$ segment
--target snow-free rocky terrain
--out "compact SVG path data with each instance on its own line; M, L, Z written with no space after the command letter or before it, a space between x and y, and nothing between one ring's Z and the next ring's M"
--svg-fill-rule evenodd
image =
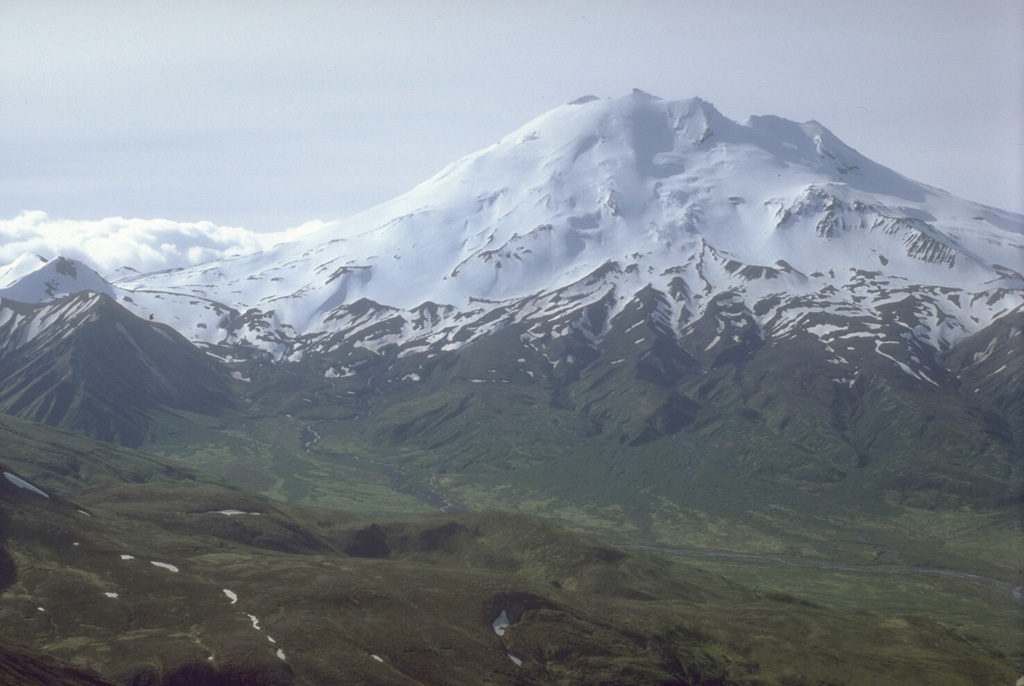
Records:
M914 182L866 158L814 121L801 124L766 115L733 122L701 99L668 102L638 91L619 99L582 98L551 111L389 202L262 252L149 275L125 268L104 276L71 257L28 255L0 270L0 411L149 451L291 506L349 509L371 517L424 510L520 510L620 543L717 556L701 562L768 590L795 590L841 606L852 596L886 599L877 569L915 575L916 597L903 586L892 597L922 599L906 611L934 618L1024 671L1023 641L1000 643L1020 628L1019 514L1024 494L1024 218ZM972 579L994 595L983 597L942 586ZM738 559L769 564L748 578ZM831 580L806 584L805 563ZM56 478L83 468L87 461L45 473ZM151 481L139 465L126 481Z

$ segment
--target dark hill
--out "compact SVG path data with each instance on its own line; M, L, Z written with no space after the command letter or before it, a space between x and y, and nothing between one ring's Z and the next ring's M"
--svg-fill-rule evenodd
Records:
M141 320L102 293L82 292L37 306L4 300L0 306L7 312L0 327L0 410L6 413L131 446L140 446L145 439L151 412L160 407L216 415L232 404L227 371L167 325Z

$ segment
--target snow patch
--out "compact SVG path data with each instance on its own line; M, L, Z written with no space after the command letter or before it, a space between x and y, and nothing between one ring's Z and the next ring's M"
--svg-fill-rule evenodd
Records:
M159 567L163 568L175 573L179 572L179 568L172 564L161 562L155 561L151 561L150 564Z
M250 512L234 509L227 509L223 510L218 510L205 512L199 514L219 514L227 516L247 515L254 516L259 516L261 512Z
M223 589L223 593L228 597L232 605L236 604L238 598L237 594L232 591L227 589Z
M40 489L17 476L11 473L4 471L3 474L6 479L17 487L28 490L49 499L50 496Z
M829 334L836 331L841 331L845 327L825 324L819 324L807 328L807 331L818 338L823 340Z
M499 616L492 622L492 627L494 631L498 636L502 636L505 634L506 630L511 624L508 618L506 610L502 610Z

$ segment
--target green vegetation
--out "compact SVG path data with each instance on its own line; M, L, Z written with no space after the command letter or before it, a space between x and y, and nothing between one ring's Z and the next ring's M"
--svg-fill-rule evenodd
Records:
M310 422L285 415L277 416L245 415L233 412L217 418L185 413L161 414L154 423L156 436L149 448L179 463L197 468L243 488L283 502L306 506L332 508L373 515L425 511L430 507L414 496L396 491L394 470L350 452L327 454L317 450L310 452L308 444L315 439L309 431Z
M108 480L134 482L167 481L192 481L198 478L197 472L189 467L172 464L148 454L112 444L102 443L84 436L0 414L0 461L25 477L46 487L61 490L73 490L93 481Z
M950 576L942 573L924 573L901 567L887 569L881 568L839 569L757 559L706 557L687 557L688 563L732 580L747 588L765 593L768 598L813 603L843 612L868 613L891 616L891 625L928 619L944 627L957 639L1019 666L1024 664L1024 651L1020 639L1022 615L1019 605L1013 604L1010 584L998 584L989 579Z
M27 659L54 658L123 682L172 682L306 684L332 683L565 684L668 684L917 683L940 684L1010 683L1016 672L1006 657L979 645L983 639L913 616L842 611L777 592L753 592L697 567L641 552L625 552L526 515L491 512L360 519L331 510L296 510L212 484L95 484L70 496L46 498L3 484L0 504L7 550L18 570L17 579L7 579L0 604L0 645L16 636ZM493 626L503 613L509 624L499 636Z

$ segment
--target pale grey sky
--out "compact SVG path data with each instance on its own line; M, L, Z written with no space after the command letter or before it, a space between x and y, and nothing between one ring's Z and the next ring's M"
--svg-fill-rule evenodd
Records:
M267 231L345 216L398 195L464 154L480 149L554 106L586 94L620 97L636 87L668 100L702 96L732 120L771 113L799 121L816 119L857 150L907 176L980 202L1024 213L1024 85L1024 4L1021 0L685 1L374 2L103 1L1 0L0 22L0 220L38 209L53 218L158 217Z

